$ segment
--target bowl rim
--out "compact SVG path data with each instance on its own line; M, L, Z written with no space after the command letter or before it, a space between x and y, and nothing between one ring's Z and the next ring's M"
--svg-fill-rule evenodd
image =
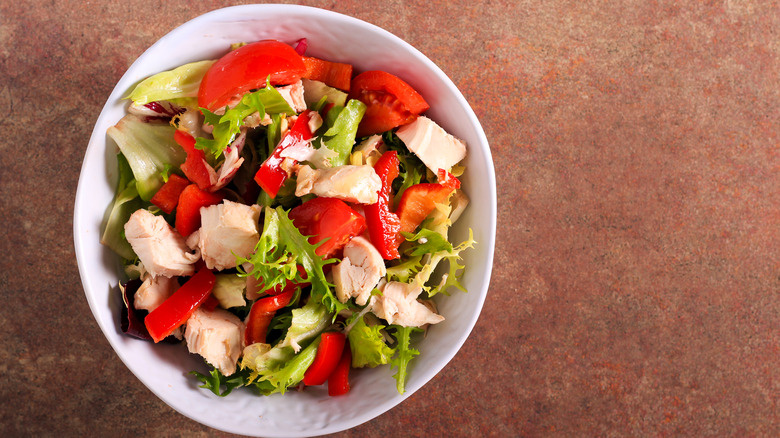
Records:
M117 327L104 325L99 316L98 304L93 297L95 293L88 279L90 275L85 254L86 240L79 229L84 220L79 207L89 195L89 188L84 181L83 175L87 168L87 156L97 148L105 150L105 133L98 129L109 106L121 98L133 78L138 79L137 71L142 60L168 40L177 38L181 34L189 33L191 28L219 20L242 18L248 21L256 20L257 14L280 12L287 14L310 16L320 19L345 20L372 33L376 33L397 43L428 68L462 106L475 130L485 162L486 175L479 175L488 179L489 193L485 194L489 199L489 221L479 225L488 229L482 234L489 239L478 242L480 246L486 245L486 269L482 276L482 290L469 293L479 293L478 308L474 309L468 320L462 321L467 327L463 334L439 362L438 366L414 371L422 374L419 385L408 387L405 393L357 416L352 421L332 427L325 427L315 433L322 434L339 432L370 421L401 403L427 383L449 363L460 350L476 324L485 301L490 280L494 254L497 216L497 203L495 173L491 152L483 129L472 108L450 78L431 60L410 44L385 29L355 17L324 9L309 6L270 4L252 4L232 6L210 11L182 23L159 39L134 60L113 88L96 121L87 147L80 171L74 206L73 223L74 243L79 273L88 303L95 319L112 348L128 369L157 397L179 413L197 422L219 430L246 435L246 430L232 429L221 424L217 425L195 417L169 402L162 392L135 371L124 351L108 334L109 330L115 331ZM283 434L277 436L303 436L298 434Z

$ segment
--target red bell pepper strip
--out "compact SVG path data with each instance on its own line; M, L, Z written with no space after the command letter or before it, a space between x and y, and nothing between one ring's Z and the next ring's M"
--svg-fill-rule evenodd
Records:
M302 59L306 70L302 77L303 78L314 80L322 82L329 86L348 92L350 88L353 67L349 64L327 61L322 59L304 56Z
M144 321L148 331L155 343L160 341L168 336L188 319L192 314L210 295L216 279L214 274L208 269L203 268L194 275L172 295L146 316Z
M336 368L340 361L346 340L346 336L340 332L326 332L321 334L321 341L318 347L316 357L304 374L303 383L308 386L316 386L325 383Z
M244 335L245 345L250 345L256 343L264 343L270 323L276 311L283 308L289 304L295 293L295 288L284 293L256 300L252 306L246 320L246 327Z
M309 126L309 121L313 112L308 109L299 115L293 125L280 141L271 154L262 164L253 178L263 190L272 198L274 198L285 181L290 176L289 171L282 167L282 162L286 159L280 154L289 147L306 143L314 136ZM298 162L288 157L287 159L294 163Z
M405 190L401 197L396 213L400 220L400 232L397 239L398 244L402 243L404 239L400 233L409 232L413 232L431 212L435 209L436 205L446 202L452 192L460 186L460 182L447 171L439 169L439 183L422 183L414 185Z
M335 369L330 375L328 379L328 392L330 396L336 396L346 394L350 390L349 379L349 371L351 367L352 356L349 343L345 343L341 358Z
M392 260L400 257L397 240L400 231L401 223L399 217L390 210L392 190L392 183L399 173L399 162L396 151L388 151L381 156L373 168L381 180L382 185L378 193L379 197L377 203L364 206L366 221L371 241L385 260Z
M168 179L163 185L155 194L150 201L164 212L169 215L176 208L181 192L191 183L187 179L175 174L171 174Z
M218 192L214 193L203 191L195 184L191 184L182 191L179 199L175 221L175 227L182 236L187 237L193 232L200 228L201 222L200 208L217 204L223 201L224 196Z
M187 154L186 160L180 167L182 171L189 180L197 185L202 190L207 190L211 185L211 177L205 161L205 154L203 150L195 149L196 140L192 135L182 130L177 130L174 135L174 140L184 149Z

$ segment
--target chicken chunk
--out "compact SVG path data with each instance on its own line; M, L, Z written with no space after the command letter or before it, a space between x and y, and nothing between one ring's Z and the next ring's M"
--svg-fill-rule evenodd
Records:
M295 112L299 113L307 109L307 105L304 96L304 88L300 80L290 85L278 87L276 89Z
M355 297L358 305L365 305L370 297L371 292L378 282L387 273L382 257L374 246L365 238L358 236L349 241L343 249L344 256L341 262L334 266L332 274L337 297L342 303L346 303L351 297Z
M381 180L372 167L367 165L344 165L336 167L315 170L308 166L301 166L298 171L296 191L295 195L299 197L312 193L318 196L335 198L354 203L367 204L377 203L379 189L381 188Z
M447 133L444 129L427 117L420 116L413 122L399 128L396 134L405 144L409 150L416 154L425 165L435 174L441 169L450 171L453 166L465 158L466 154L466 146L464 142Z
M243 336L245 328L244 324L238 317L227 311L219 308L210 311L198 308L186 322L185 337L189 352L201 355L206 361L218 369L223 375L228 376L235 372L238 359L243 350Z
M155 277L147 276L136 292L134 298L134 308L141 310L146 310L150 312L157 308L164 301L172 295L179 287L178 281L174 278L170 278L162 276Z
M194 264L201 256L196 253L191 253L185 242L184 238L167 223L163 217L154 215L147 210L141 209L134 212L124 227L126 238L148 272L152 277L163 276L167 277L182 276L191 276L194 272Z
M259 205L250 206L226 200L221 204L201 208L201 228L199 229L197 246L200 250L203 259L209 269L221 270L236 267L237 263L236 256L247 257L252 254L259 239L258 223L261 210Z
M387 148L382 139L382 135L372 135L356 146L354 150L356 152L361 152L361 156L362 164L372 165L372 168Z
M382 290L382 296L372 296L370 304L373 313L379 317L384 319L390 324L413 327L420 327L427 324L435 324L443 321L444 317L435 313L428 307L416 299L422 291L422 286L392 281L386 284Z

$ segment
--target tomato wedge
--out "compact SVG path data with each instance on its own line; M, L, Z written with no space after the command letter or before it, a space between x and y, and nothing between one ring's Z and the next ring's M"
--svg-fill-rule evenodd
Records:
M306 70L300 55L290 46L277 40L264 40L248 44L230 52L218 60L211 66L202 79L198 94L198 105L212 111L225 106L248 91L265 87L268 76L272 85L286 85L296 82Z
M340 332L326 332L321 334L321 341L318 347L316 357L304 374L303 383L308 386L316 386L325 383L336 368L340 361L347 336Z
M428 109L429 105L415 89L398 77L383 71L366 71L352 79L349 96L350 99L357 99L366 104L367 108L358 128L357 136L361 137L384 132L399 126L410 123L415 120L417 116Z
M404 191L399 202L398 207L395 212L400 220L400 229L396 241L399 245L404 241L404 237L399 233L412 232L423 222L427 216L431 214L438 204L445 203L453 191L460 187L460 181L445 170L440 169L438 173L439 177L439 183L421 183L413 185Z
M307 201L291 210L289 214L290 218L303 235L310 236L309 241L312 245L325 240L314 252L325 259L335 256L342 249L351 238L360 234L366 229L366 221L360 214L341 200L330 198L319 197Z

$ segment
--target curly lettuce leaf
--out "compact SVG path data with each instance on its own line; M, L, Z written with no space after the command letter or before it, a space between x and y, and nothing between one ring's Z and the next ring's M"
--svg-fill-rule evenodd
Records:
M180 101L184 99L190 100L197 97L200 83L207 70L211 67L214 61L206 60L183 65L172 70L161 72L151 76L139 83L127 97L136 104L141 105L157 101Z
M393 355L395 350L386 344L382 335L381 330L386 327L382 325L368 326L365 322L365 317L359 314L355 315L357 319L348 333L348 339L352 355L352 367L356 368L367 367L374 367L388 363Z
M303 379L305 372L314 360L320 340L317 336L313 342L296 355L291 346L270 348L267 344L254 344L248 347L249 351L242 360L241 365L242 370L247 370L249 374L248 382L253 385L260 393L267 395L275 393L285 393L287 389L300 383ZM257 353L252 352L257 349Z
M215 158L221 156L223 152L235 139L239 134L245 118L258 111L261 118L266 114L286 114L294 116L295 112L277 90L267 81L266 87L257 91L245 94L235 107L226 109L225 113L221 116L204 108L200 108L205 117L205 123L213 126L212 139L200 137L196 139L196 147L212 154Z
M412 332L422 332L421 329L414 327L405 327L397 325L391 325L390 328L394 329L394 334L397 344L395 349L397 354L390 361L391 365L397 369L395 376L397 391L402 395L405 391L405 385L408 372L408 368L409 364L413 358L421 353L410 346L410 340Z
M194 375L202 384L198 387L209 390L217 396L224 397L231 393L235 388L247 385L248 381L247 372L238 371L230 376L224 376L218 369L213 368L208 375L196 371L192 371L188 374Z
M473 231L469 228L469 238L456 247L449 250L442 250L432 254L428 263L424 265L420 271L415 276L413 281L417 282L428 293L429 298L439 293L448 293L448 288L454 286L466 293L466 290L459 281L463 273L465 266L459 263L462 260L461 253L467 249L473 248L476 242L473 238ZM443 260L447 261L449 265L449 271L443 275L441 283L435 287L427 286L426 285L437 266Z
M311 299L323 305L331 315L347 308L347 305L340 302L331 291L331 285L326 278L323 269L325 265L336 262L336 259L324 260L314 252L317 246L309 244L307 237L302 235L288 216L288 212L279 206L275 209L265 207L263 231L252 255L248 258L238 257L239 275L244 276L250 275L261 280L268 289L291 282L312 284ZM251 264L252 268L246 272L241 266L245 263ZM306 272L302 274L299 270L299 265Z

